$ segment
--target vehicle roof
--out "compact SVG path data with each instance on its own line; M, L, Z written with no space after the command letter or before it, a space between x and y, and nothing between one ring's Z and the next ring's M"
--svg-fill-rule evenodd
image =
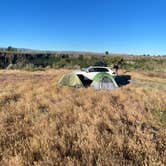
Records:
M100 66L91 66L87 68L107 68L110 69L108 67Z

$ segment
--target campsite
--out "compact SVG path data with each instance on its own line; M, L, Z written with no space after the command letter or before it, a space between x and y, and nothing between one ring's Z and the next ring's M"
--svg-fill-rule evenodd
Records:
M150 165L163 165L166 161L166 111L165 113L166 104L165 100L166 96L166 73L119 70L119 79L126 78L126 82L120 81L123 85L116 89L112 90L95 90L93 87L79 88L66 87L60 88L58 82L62 76L71 72L74 70L62 69L49 69L45 71L33 71L35 72L16 70L0 70L0 127L1 131L0 136L0 165L95 165L106 165L109 163L121 165L143 165L147 163Z
M166 166L166 0L1 0L0 5L0 91L0 166Z
M103 89L112 90L116 88L118 88L118 86L115 80L118 76L117 75L116 76L113 70L107 67L95 66L90 66L92 67L82 69L80 70L74 71L70 73L64 75L59 81L59 86L61 87L65 87L65 86L78 88L90 86L94 88L95 89L101 90ZM113 72L114 74L112 74Z

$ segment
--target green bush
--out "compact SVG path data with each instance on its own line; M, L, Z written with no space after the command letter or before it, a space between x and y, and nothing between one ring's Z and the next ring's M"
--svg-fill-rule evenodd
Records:
M77 55L78 56L65 54L59 55L46 53L34 54L28 53L30 54L14 53L4 53L0 52L0 68L2 69L6 68L7 69L20 69L31 70L52 68L56 68L56 69L60 68L73 69L84 68L90 66L92 66L96 64L96 62L102 62L106 63L109 67L115 65L113 64L118 64L121 69L133 70L154 71L166 71L166 58L158 57L143 56L141 57L133 56L127 57L129 56L115 56L111 55L99 56Z

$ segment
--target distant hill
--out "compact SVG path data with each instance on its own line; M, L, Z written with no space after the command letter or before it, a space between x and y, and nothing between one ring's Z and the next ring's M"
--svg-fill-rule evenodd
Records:
M82 55L96 55L103 56L107 55L120 56L166 56L166 55L155 55L145 54L141 55L135 54L117 53L109 53L108 51L104 52L96 52L90 51L92 52L86 51L59 51L43 50L34 49L24 48L17 48L9 46L10 47L0 47L0 51L2 52L6 52L11 51L9 52L25 53L34 53L32 54L37 53L35 54L39 53L43 53L58 54L62 54L77 55L81 54Z
M80 51L58 51L42 50L33 49L25 48L17 48L9 46L15 51L12 52L25 53L44 53L59 54L68 54L79 55L77 54L86 55L102 55L100 56L107 55L118 55L129 56L132 54L116 53L109 53L108 51L104 52L96 52ZM9 51L9 47L0 47L0 51Z

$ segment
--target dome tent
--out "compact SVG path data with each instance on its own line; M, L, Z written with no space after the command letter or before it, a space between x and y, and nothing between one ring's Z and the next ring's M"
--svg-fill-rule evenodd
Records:
M70 74L65 74L59 81L59 83L58 83L60 87L62 87L66 86L78 88L83 87L83 85L81 81L77 75L73 73L68 73Z
M113 77L109 74L107 73L105 73L101 72L103 73L98 73L94 78L92 83L91 86L98 90L101 89L105 89L109 90L116 89L118 86L116 82Z

